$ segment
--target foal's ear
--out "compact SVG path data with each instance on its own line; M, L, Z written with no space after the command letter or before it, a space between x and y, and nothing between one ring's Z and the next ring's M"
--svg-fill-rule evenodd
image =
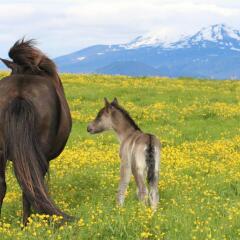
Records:
M118 105L118 101L116 97L115 97L113 101L112 100L112 104L114 104Z
M108 112L109 114L109 112L112 107L112 106L107 99L108 98L104 98L105 105L107 113Z
M105 105L107 108L110 104L107 98L105 96L104 101Z
M0 58L1 61L9 68L13 70L17 68L17 64L14 63L14 62L4 59Z

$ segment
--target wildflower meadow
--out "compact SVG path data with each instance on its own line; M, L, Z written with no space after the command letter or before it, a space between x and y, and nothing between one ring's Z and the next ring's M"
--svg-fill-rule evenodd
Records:
M46 215L33 214L26 228L22 228L21 218L22 212L21 192L13 173L10 161L7 167L7 193L3 204L2 215L0 222L0 240L65 239L73 240L84 239L128 239L205 240L209 239L222 240L227 239L235 240L240 239L240 81L229 81L157 78L135 78L119 76L64 74L61 76L73 118L73 129L66 148L61 155L50 163L50 175L46 179L52 197L60 208L77 219L73 222L60 224L61 220L58 216L50 217ZM136 196L136 188L133 178L128 189L124 208L116 206L116 196L119 179L119 166L120 162L118 154L119 145L113 131L98 135L89 135L86 130L86 126L95 116L97 112L103 104L103 97L111 98L118 97L119 102L125 107L142 130L155 134L162 141L162 153L159 188L160 194L160 200L158 208L155 213L149 208L138 202ZM2 71L1 78L7 74Z

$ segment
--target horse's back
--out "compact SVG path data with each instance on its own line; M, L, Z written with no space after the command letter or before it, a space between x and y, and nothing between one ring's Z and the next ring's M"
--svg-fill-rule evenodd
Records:
M57 131L60 107L59 102L54 85L52 83L49 79L44 77L31 75L15 75L4 78L0 82L0 93L1 97L0 102L0 132L4 127L3 117L4 112L8 107L14 99L22 99L26 101L31 103L37 115L36 130L38 134L42 147L46 153L50 151L49 147L51 146Z
M31 75L22 75L18 74L20 75L14 75L3 78L0 82L0 88L1 98L4 99L11 99L15 97L30 98L34 101L35 98L43 98L42 94L47 94L46 97L52 97L52 92L53 94L55 90L54 86L48 77L39 76Z

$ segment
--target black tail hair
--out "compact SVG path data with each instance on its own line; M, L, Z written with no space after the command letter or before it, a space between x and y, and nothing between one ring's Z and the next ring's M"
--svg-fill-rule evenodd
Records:
M146 157L147 171L147 180L148 184L152 184L155 180L155 152L153 143L152 139L153 137L150 133L149 135L149 144L146 150Z
M18 97L11 102L5 110L3 117L5 126L4 132L5 148L5 157L12 160L15 174L19 184L36 211L47 214L63 216L64 219L68 219L69 216L56 207L52 200L51 200L44 182L44 175L48 169L48 163L39 144L39 140L37 135L36 128L37 113L33 104L28 100Z

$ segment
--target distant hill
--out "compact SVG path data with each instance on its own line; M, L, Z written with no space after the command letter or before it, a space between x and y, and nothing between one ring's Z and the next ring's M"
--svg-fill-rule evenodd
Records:
M96 45L55 59L59 70L63 72L84 73L123 74L137 76L156 76L161 75L173 77L187 76L190 77L228 79L240 79L240 31L231 28L223 24L219 24L202 29L194 35L177 38L173 40L169 40L158 33L150 33L144 36L140 36L129 43L117 45Z
M105 73L113 75L124 75L137 76L142 75L140 76L145 76L160 75L160 72L156 69L146 64L138 62L130 61L125 61L123 62L115 62L108 65L102 68L97 69L96 72L101 74L105 74Z

